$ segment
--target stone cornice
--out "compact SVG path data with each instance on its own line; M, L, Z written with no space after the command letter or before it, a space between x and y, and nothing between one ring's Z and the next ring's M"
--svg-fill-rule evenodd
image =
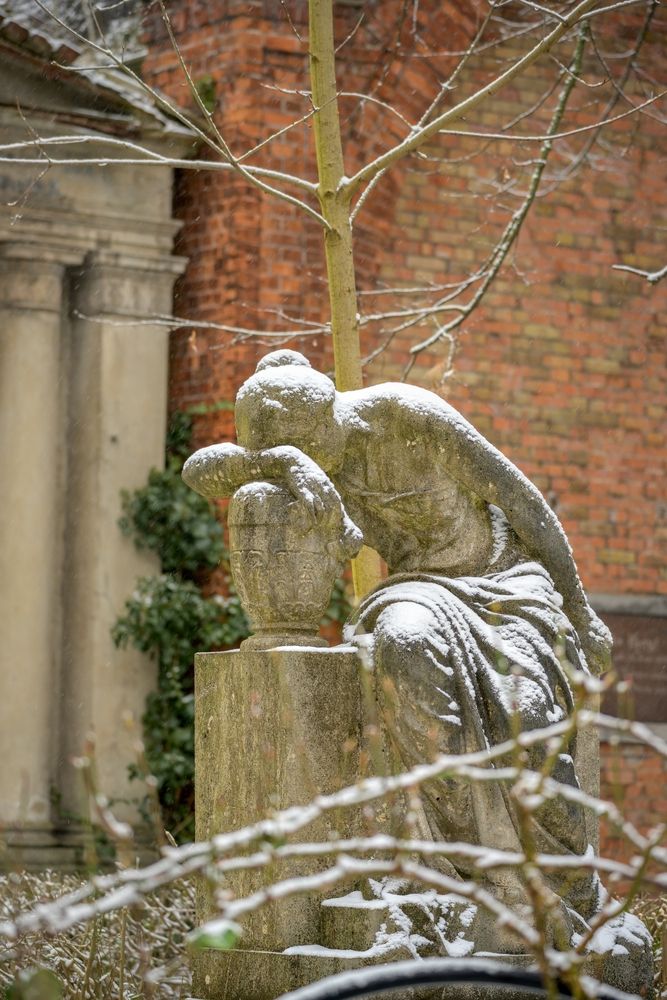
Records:
M43 260L52 259L70 265L82 264L90 252L132 258L132 266L143 269L164 265L180 273L185 269L185 258L174 256L171 252L174 237L181 224L178 220L160 220L137 217L128 218L96 213L81 213L73 210L63 211L42 207L23 211L19 227L12 225L10 219L0 219L0 244L31 247L33 256ZM2 255L10 255L6 249Z
M654 617L667 617L667 595L613 594L589 593L589 601L597 613Z

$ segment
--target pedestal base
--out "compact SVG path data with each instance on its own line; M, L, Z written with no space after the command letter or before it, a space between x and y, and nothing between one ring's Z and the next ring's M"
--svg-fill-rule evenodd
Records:
M87 857L90 853L90 829L77 825L66 828L49 825L25 824L17 827L5 827L2 831L0 849L0 870L8 871L25 870L42 870L46 868L56 868L62 870L79 870L84 867Z
M246 648L239 652L196 656L196 816L198 841L246 826L277 809L306 804L322 793L331 793L360 779L370 757L364 745L367 719L359 659L351 648L315 649L287 647L270 650ZM198 952L194 960L194 992L202 1000L275 1000L283 994L342 971L411 958L415 949L398 942L381 951L375 947L379 929L392 918L387 902L367 898L348 882L321 894L288 895L246 915L243 921L243 950ZM646 930L637 919L626 913L614 919L585 962L586 973L623 991L649 997L652 977L651 941ZM378 803L368 810L341 809L322 815L299 831L298 840L315 842L328 839L334 829L343 840L367 833L401 831L406 804L399 799L390 806ZM258 868L228 873L227 880L232 893L243 899L263 887L267 878L277 881L315 874L331 863L325 857L274 860L270 874ZM511 949L499 928L491 934L464 934L470 920L458 927L455 908L448 910L447 941L455 947L469 942L475 958L485 955L513 965L532 966L533 956L491 953L491 949ZM486 986L457 984L391 994L394 1000L418 996L424 1000L449 995L465 1000L495 1000ZM201 879L198 894L198 919L204 921L216 913L209 886ZM502 987L502 1000L530 995ZM461 955L460 951L444 944L449 955ZM392 906L401 902L400 895L392 897Z
M193 972L193 1000L276 1000L284 994L336 974L356 968L362 969L389 962L386 957L362 959L333 958L316 955L287 955L275 952L248 950L233 950L226 952L204 951L198 955ZM510 987L496 991L477 984L463 985L459 983L395 991L391 993L392 1000L440 1000L444 997L450 997L454 1000L544 1000L543 995L527 993ZM535 963L532 955L490 955L482 956L514 966L528 968ZM397 960L409 957L403 954L395 956Z

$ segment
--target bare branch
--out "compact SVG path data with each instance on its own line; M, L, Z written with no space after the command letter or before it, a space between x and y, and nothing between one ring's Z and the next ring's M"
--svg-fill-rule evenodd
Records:
M166 156L154 150L131 141L103 135L75 134L62 136L42 137L10 143L0 144L0 154L34 148L46 152L48 146L91 145L110 146L140 154L143 158L115 158L92 157L83 159L65 158L60 159L50 158L49 162L55 165L80 164L89 163L93 165L105 166L118 163L149 166L154 165L176 167L180 169L201 170L233 170L232 164L226 161L183 159ZM314 183L298 177L267 168L250 166L243 168L247 173L295 185L313 194L317 191ZM0 162L44 165L44 158L31 158L8 156L0 156Z
M360 101L374 104L382 108L395 116L411 131L413 127L403 114L390 104L372 95L349 91L341 91L339 94L340 97L352 97L360 99Z
M79 318L91 322L99 322L107 325L165 327L172 330L184 327L195 329L218 331L230 334L241 340L250 338L275 339L291 339L301 337L326 334L330 331L326 324L318 324L308 321L293 321L300 324L300 328L292 330L272 331L262 331L214 322L160 314L148 315L124 314L122 318L116 320L112 317L89 315L76 310L74 314Z
M216 137L219 149L235 171L265 193L269 193L300 207L327 229L331 228L323 216L306 203L266 183L255 175L249 172L235 156L217 126L213 113L208 111L186 65L176 38L163 0L158 0L163 20L167 30L171 44L177 56L182 71L185 76L190 90L200 110L206 117Z
M286 0L280 0L281 5L285 13L287 20L292 31L296 37L299 42L303 42L303 38L297 29L290 14L287 4Z
M625 94L624 88L635 66L638 55L645 41L657 8L657 0L652 0L648 9L634 46L630 51L622 54L627 61L621 79L617 81L608 65L607 60L602 54L597 44L594 32L591 32L591 41L596 54L614 90L602 114L602 119L606 120L621 99L628 100ZM603 125L600 124L559 177L559 181L563 181L572 175L587 158L598 139Z
M667 265L656 271L651 272L635 268L630 266L616 264L618 265L612 265L612 269L620 271L625 271L637 275L646 279L651 284L656 284L667 276Z
M556 134L581 67L585 45L589 33L587 23L580 28L577 43L568 73L551 120L546 139L541 148L526 196L521 206L513 214L500 240L492 254L485 278L463 311L454 319L424 340L410 348L410 360L404 371L404 379L413 366L418 355L437 341L445 334L450 333L460 325L480 303L484 295L498 273L508 253L518 236L524 221L535 198L552 148L553 140L551 136Z
M331 873L332 884L351 875L387 873L384 863L350 858L347 850L362 854L407 845L422 848L416 840L391 841L366 837L343 842L336 838L324 845L292 844L276 845L310 825L327 812L364 805L402 790L408 791L433 778L463 776L472 781L518 781L520 790L535 807L535 791L539 786L548 796L557 795L611 819L642 855L622 866L608 859L536 854L535 861L554 871L580 867L644 878L663 889L667 880L664 874L646 874L646 859L652 857L661 863L667 862L667 851L656 848L656 835L644 838L612 803L605 802L538 772L502 765L519 749L543 745L556 751L556 744L569 733L592 726L632 734L667 759L667 745L645 726L581 709L574 716L539 730L526 731L493 747L461 755L439 755L433 763L419 765L402 774L370 779L328 795L321 795L304 807L293 807L239 831L217 835L211 841L164 848L161 859L142 869L125 869L94 877L89 883L51 903L38 905L30 911L0 922L0 935L10 939L42 929L58 933L98 914L137 903L143 896L186 875L203 870L213 862L220 872L261 867L281 857L308 856L323 846L323 852L342 856L336 874ZM476 894L481 887L472 882L436 881L447 878L420 865L411 865L402 854L388 865L401 864L400 871L415 880L474 900L496 912L499 901ZM483 869L490 864L523 866L525 854L509 851L489 860L488 850L471 845L452 843L425 846L424 854L469 858ZM312 883L296 882L291 890L285 883L276 895L313 888ZM235 915L252 908L248 899L231 902ZM598 690L593 679L584 675L579 679L585 690ZM515 913L503 907L502 919L519 920ZM535 933L530 927L528 940L535 944ZM252 905L263 902L255 896ZM519 934L525 929L517 924Z
M223 152L206 132L199 128L197 124L165 96L157 91L148 84L112 50L86 37L62 19L40 0L34 0L37 6L56 23L83 44L111 60L114 66L136 83L140 89L165 110L218 154ZM75 72L77 67L69 66L70 71Z
M453 87L456 80L468 62L483 35L495 9L495 4L492 3L489 10L480 27L456 67L447 80L442 83L438 93L420 119L416 127L421 127L425 125L437 107L445 93ZM388 165L374 176L366 187L357 201L351 213L350 219L353 224L370 195L390 167ZM401 115L400 117L412 132L413 126ZM367 97L368 100L375 100Z
M494 12L496 4L491 2L488 11L481 24L459 62L448 78L440 84L440 90L422 116L418 123L420 127L427 124L446 92L452 89L456 81L474 53L479 52L479 44L486 30Z
M647 99L638 105L633 105L630 109L609 118L604 118L592 124L549 135L548 132L541 135L528 135L504 132L498 133L475 132L464 130L443 130L440 134L461 137L511 141L516 142L543 142L547 140L552 142L593 131L599 132L602 128L631 116L660 100L667 95L667 89Z
M250 157L254 155L260 150L276 139L302 124L306 122L316 113L317 109L312 108L307 113L280 129L274 132L243 154L237 158L237 162L241 163ZM316 189L316 185L313 184L311 188Z
M337 55L343 48L354 36L363 22L366 13L363 10L357 21L352 29L342 42L334 49L334 54Z
M547 35L543 38L527 53L513 64L498 77L452 108L440 115L423 128L417 129L404 140L358 171L353 177L346 180L342 186L348 193L352 193L363 183L370 180L380 171L416 150L450 122L457 120L477 107L489 96L494 94L519 75L542 55L550 50L556 42L592 8L598 0L583 0Z
M645 2L645 0L620 0L620 2L601 8L589 12L582 16L581 20L589 20L596 16L606 14L619 9Z
M322 215L305 202L267 183L236 160L205 108L207 119L212 126L218 142L215 141L189 117L163 95L151 87L120 58L112 50L87 39L61 19L40 0L34 0L40 9L71 34L109 59L144 90L159 105L165 107L168 111L214 151L228 161L229 165L247 181L265 193L270 194L299 208L313 218L328 231L331 227ZM165 22L180 63L190 86L196 94L196 98L202 108L201 99L191 78L177 45L167 17ZM167 15L160 0L163 16Z

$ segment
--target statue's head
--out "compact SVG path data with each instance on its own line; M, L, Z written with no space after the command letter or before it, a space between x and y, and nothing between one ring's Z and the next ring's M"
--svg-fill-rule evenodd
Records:
M333 381L325 375L312 369L307 359L296 351L282 350L267 355L258 363L255 373L241 386L236 397L235 414L238 443L253 450L291 444L306 453L326 471L331 471L337 464L341 443L341 433L335 417L336 390Z

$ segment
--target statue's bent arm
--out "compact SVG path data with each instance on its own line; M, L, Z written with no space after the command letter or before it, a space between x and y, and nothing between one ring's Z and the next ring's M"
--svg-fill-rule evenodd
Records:
M200 449L191 456L184 465L182 476L186 484L201 495L211 499L232 496L239 488L247 483L259 481L272 481L283 485L306 504L314 518L319 518L326 515L338 516L342 510L340 497L328 477L318 465L298 448L288 445L253 451L231 443L222 443Z
M567 538L559 521L540 493L521 471L454 411L450 414L448 404L443 404L442 412L438 414L448 471L472 492L503 510L511 527L528 551L544 564L564 600L564 608L578 632L592 670L599 672L608 666L611 638L608 631L588 603ZM433 412L429 416L432 431Z

